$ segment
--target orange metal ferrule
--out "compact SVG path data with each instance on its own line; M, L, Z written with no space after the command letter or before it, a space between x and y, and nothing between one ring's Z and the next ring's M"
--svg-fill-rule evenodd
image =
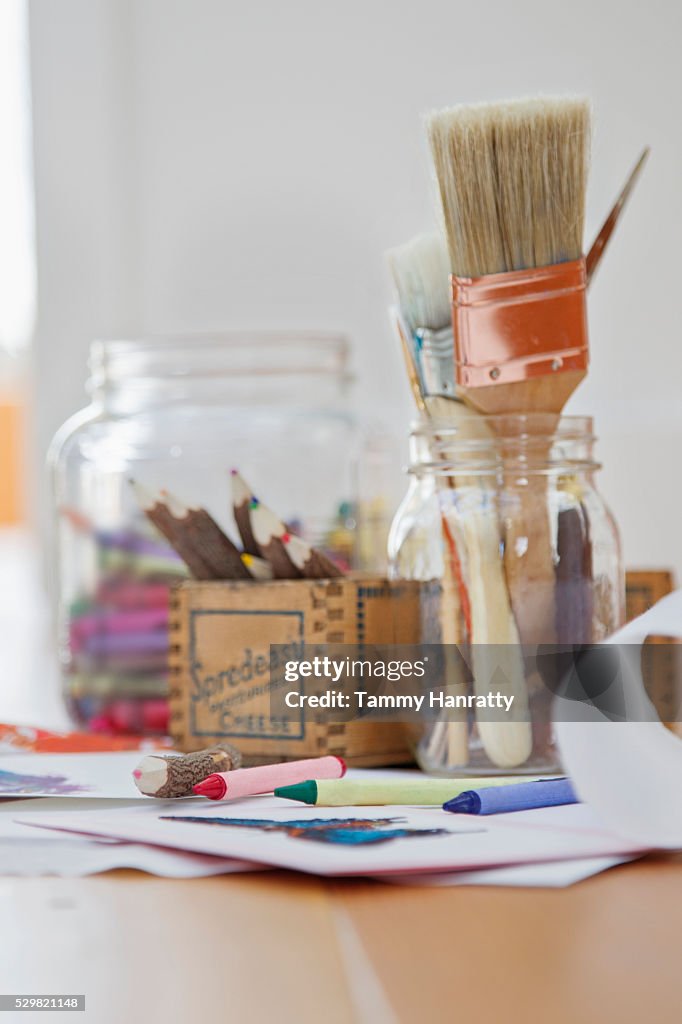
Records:
M586 370L588 359L585 257L576 260L548 266L468 278L451 275L455 349L456 379L460 386L472 388L522 381L552 373L570 370Z

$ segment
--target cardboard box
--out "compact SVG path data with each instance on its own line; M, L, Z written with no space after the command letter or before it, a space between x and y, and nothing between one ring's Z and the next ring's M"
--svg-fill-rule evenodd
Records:
M419 643L426 590L421 583L369 577L265 582L183 582L174 589L171 604L171 664L170 709L171 733L176 746L183 751L201 749L221 740L231 742L242 751L245 765L335 753L356 766L391 765L413 761L404 727L400 724L355 721L329 724L301 715L299 720L277 721L270 715L270 644L291 644L293 656L302 644Z

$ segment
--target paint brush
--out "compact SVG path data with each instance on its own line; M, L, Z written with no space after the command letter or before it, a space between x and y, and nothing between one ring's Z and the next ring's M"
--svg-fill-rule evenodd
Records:
M559 414L587 370L587 333L585 303L586 268L582 249L591 124L589 102L570 98L538 99L457 107L435 113L428 120L428 133L441 196L450 261L457 381L467 401L479 411L494 415L541 411Z
M519 638L500 557L501 531L494 495L486 479L455 472L438 477L444 545L444 556L440 616L441 643L448 645L462 643L466 638L473 644L489 642L488 622L493 620L501 631L496 642L507 646L510 686L516 708L527 709L528 703ZM411 351L419 352L424 409L434 429L436 446L443 459L453 458L451 449L470 440L478 444L494 443L494 436L485 419L466 406L459 396L454 372L448 254L443 237L437 232L419 237L388 252L387 259L398 295L401 317L397 318L412 335ZM531 730L527 722L514 723L515 748L502 722L502 742L498 740L499 723L481 722L478 729L488 756L499 766L513 767L527 759L531 745ZM468 727L465 719L448 721L443 749L448 766L468 763ZM466 560L476 567L480 577L473 586L468 572L466 580L460 552L468 552L469 545L477 547ZM479 674L474 674L474 688L481 692L487 684L487 666L478 659ZM450 689L456 690L464 684L449 664ZM457 496L468 491L470 497L461 515L457 507ZM464 535L460 519L467 517L469 528ZM464 620L467 636L461 635L460 619Z
M587 367L586 270L582 247L591 117L587 101L573 98L527 100L445 110L430 117L428 131L442 202L450 257L457 384L467 402L480 411L500 417L497 428L518 465L549 463L553 431L565 403L585 375ZM547 486L544 474L520 471L507 474L507 489L517 500L506 521L505 568L520 635L525 643L547 643L555 640L554 555ZM518 418L531 412L545 417Z
M205 509L200 507L190 507L164 489L161 493L170 512L182 526L204 560L210 567L216 579L252 579L251 575L242 560L239 550Z
M233 468L231 472L231 483L233 514L242 543L244 553L253 556L259 556L260 552L252 531L249 510L249 504L255 497L251 489L237 469Z
M187 565L196 580L210 580L215 578L212 567L199 551L195 543L183 526L171 512L165 502L131 478L130 485L140 506L149 520L166 539Z
M601 260L607 245L646 162L650 153L650 147L645 147L629 176L622 190L587 255L586 260L586 273L588 286Z

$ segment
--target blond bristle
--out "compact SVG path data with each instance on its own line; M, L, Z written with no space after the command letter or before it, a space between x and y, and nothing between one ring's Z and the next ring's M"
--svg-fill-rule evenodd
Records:
M585 203L591 131L591 112L588 100L571 98L541 98L504 103L456 107L437 112L428 119L428 133L441 196L452 272L460 276L473 276L548 265L578 258L582 255Z
M421 327L437 331L449 323L451 318L449 279L450 271L447 248L444 237L437 232L419 235L410 241L387 252L388 265L398 294L400 308L412 332Z

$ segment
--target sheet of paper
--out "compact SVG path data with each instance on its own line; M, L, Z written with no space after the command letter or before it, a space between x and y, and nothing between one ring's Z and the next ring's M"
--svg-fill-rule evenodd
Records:
M402 885L418 885L426 887L443 887L467 885L536 888L564 888L634 859L630 857L605 857L537 864L532 864L476 871L467 871L433 874L377 875L376 878L387 883Z
M464 818L431 808L390 807L374 808L325 808L301 806L292 808L290 802L272 797L206 805L205 801L166 802L87 814L76 812L58 814L38 813L16 815L18 822L246 860L323 875L369 875L386 872L477 870L490 867L581 858L633 855L642 851L605 829L586 806L577 805L482 818Z
M126 752L65 754L34 754L26 753L0 756L0 799L11 796L60 796L78 798L106 798L148 800L138 790L133 781L132 772L144 755L141 751Z
M32 812L49 813L57 816L80 809L79 813L91 813L108 809L122 809L135 806L136 801L88 800L73 800L69 798L37 798L28 800L7 800L0 802L0 876L34 876L55 875L65 877L77 877L119 868L133 868L164 877L187 878L262 869L259 865L184 851L161 848L106 838L92 838L61 831L29 829L13 820L18 813Z
M594 809L606 825L637 845L676 849L682 847L682 742L662 725L645 691L641 669L641 644L650 634L682 639L682 589L663 598L651 609L612 636L608 642L619 646L623 671L623 688L628 721L610 721L594 707L564 700L556 702L556 728L563 764L582 799Z

